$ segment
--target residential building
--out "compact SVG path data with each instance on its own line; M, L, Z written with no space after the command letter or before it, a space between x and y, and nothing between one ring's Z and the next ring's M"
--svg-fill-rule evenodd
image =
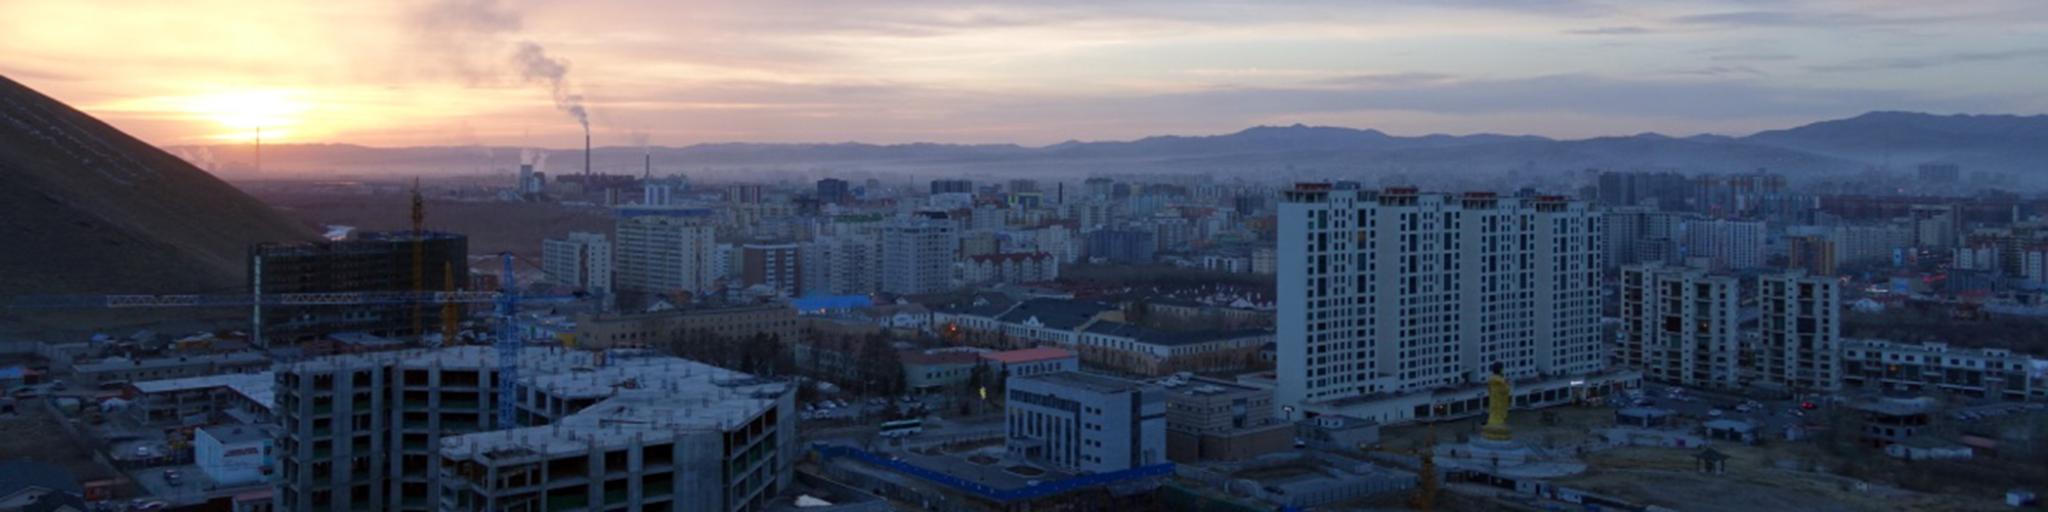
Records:
M713 289L716 277L723 274L716 261L717 244L715 238L714 211L709 209L664 207L629 207L619 209L614 238L616 259L614 282L618 290L660 294L683 292L701 293Z
M1060 262L1058 258L1046 252L1003 253L976 255L967 258L963 275L966 281L972 284L1001 283L1020 284L1052 281L1058 279Z
M881 250L881 291L905 295L927 294L951 290L953 269L958 247L957 225L943 212L926 211L894 219L883 228Z
M1826 276L1837 276L1837 265L1842 259L1838 253L1836 241L1830 237L1822 235L1805 235L1787 237L1788 267L1801 269L1813 275Z
M1275 274L1277 270L1277 253L1273 248L1262 247L1254 250L1251 255L1251 272L1256 274L1269 275Z
M1742 270L1760 268L1765 265L1766 243L1766 230L1763 222L1717 219L1688 221L1684 226L1686 243L1681 254L1687 258L1703 258L1709 262L1709 269L1719 271Z
M929 393L958 388L966 384L972 377L976 368L981 366L983 349L962 348L911 350L901 352L899 358L903 365L905 389L918 393Z
M1272 390L1204 377L1175 376L1154 381L1164 389L1166 400L1166 442L1168 459L1183 463L1244 460L1289 449L1296 430L1295 425L1279 417Z
M1621 364L1641 369L1646 379L1695 387L1733 388L1739 385L1741 359L1738 329L1738 287L1736 278L1710 274L1703 269L1642 265L1622 268L1620 293L1621 339L1616 356Z
M847 234L821 237L800 246L798 267L802 275L800 281L806 295L867 295L879 291L881 279L881 246L876 235Z
M2014 401L2048 401L2048 359L2032 357L2003 349L1954 347L1940 342L1908 343L1871 339L1846 339L1841 342L1842 380L1846 387L1899 392L1924 392L1938 390L1963 396Z
M1086 238L1087 253L1089 258L1122 264L1152 264L1158 245L1153 231L1124 229L1102 229L1087 233Z
M1799 392L1824 392L1838 389L1842 379L1839 342L1841 335L1841 282L1830 275L1812 276L1798 269L1783 273L1758 276L1757 298L1760 310L1759 341L1754 359L1756 370L1756 384Z
M1601 216L1605 225L1603 247L1606 264L1613 267L1654 262L1676 262L1686 222L1696 216L1692 214L1664 211L1643 207L1623 207L1606 210Z
M790 463L797 456L793 386L681 359L644 353L575 351L543 346L528 346L518 358L514 397L499 396L499 355L490 347L465 347L325 357L281 366L276 373L281 432L275 444L282 476L276 487L276 510L563 510L633 503L644 509L691 511L756 511L788 480ZM516 425L496 425L498 401L515 399Z
M185 427L223 423L268 424L274 417L275 402L272 388L275 380L267 360L263 364L264 371L245 373L226 373L134 382L126 386L127 412L137 424L155 427Z
M603 233L572 232L563 240L547 239L543 241L542 261L543 269L549 281L599 295L603 295L613 288L613 271L614 261L611 243Z
M1447 387L1478 388L1498 364L1510 378L1582 376L1601 370L1605 361L1599 330L1600 221L1587 205L1557 197L1500 198L1490 193L1423 194L1410 187L1364 190L1352 184L1303 184L1285 193L1279 216L1277 395L1282 404L1385 421L1415 417L1411 409L1363 411L1381 402L1373 397L1430 392Z
M819 201L828 204L842 204L850 201L852 196L848 182L844 180L833 178L827 178L816 181L816 196Z
M1598 203L1603 206L1614 207L1648 206L1654 209L1679 210L1686 208L1686 199L1692 188L1692 181L1682 174L1670 172L1604 172L1599 174L1597 181Z
M740 283L746 286L763 286L776 291L787 297L797 297L802 295L803 288L799 246L795 244L747 244L741 247Z
M1066 471L1102 473L1167 463L1165 447L1166 403L1163 390L1155 385L1081 372L1062 372L1009 378L1006 387L1006 449L1013 454Z
M442 291L451 275L459 288L465 288L469 274L467 237L453 233L400 231L359 233L347 240L257 245L249 250L249 285L252 296L261 297L293 293ZM442 308L400 303L381 303L340 306L256 306L252 312L255 345L266 346L273 340L286 344L313 339L333 332L356 331L408 339L440 328Z

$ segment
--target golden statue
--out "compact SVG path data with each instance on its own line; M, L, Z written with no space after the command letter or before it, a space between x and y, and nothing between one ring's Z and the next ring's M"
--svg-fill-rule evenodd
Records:
M1510 384L1503 374L1503 366L1497 363L1493 367L1493 373L1488 380L1488 420L1481 430L1482 437L1487 440L1496 441L1508 441L1512 439L1511 430L1507 423L1507 417L1512 398Z

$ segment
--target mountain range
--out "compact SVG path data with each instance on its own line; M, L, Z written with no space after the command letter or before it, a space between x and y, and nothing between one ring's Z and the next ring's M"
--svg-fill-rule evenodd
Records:
M1673 170L1683 172L1745 172L1762 168L1799 177L1856 172L1875 167L1902 169L1934 161L1960 164L1967 172L2011 173L2024 177L2048 167L2048 115L1940 115L1905 112L1875 112L1739 137L1713 135L1674 137L1652 133L1570 140L1500 134L1397 136L1370 129L1310 126L1260 126L1224 135L1148 137L1131 141L1069 142L1034 147L1010 144L712 143L678 147L598 147L591 156L596 172L638 174L646 154L659 174L678 171L856 169L937 172L1031 173L1037 175L1069 175L1111 172L1271 172L1293 169L1302 174L1388 173L1482 175L1511 170ZM274 171L335 171L371 175L381 173L452 173L511 169L520 163L520 148L460 146L381 148L340 144L266 145L264 165ZM248 146L170 147L174 152L231 169L247 161ZM580 149L549 150L557 157L550 167L561 172L581 172Z

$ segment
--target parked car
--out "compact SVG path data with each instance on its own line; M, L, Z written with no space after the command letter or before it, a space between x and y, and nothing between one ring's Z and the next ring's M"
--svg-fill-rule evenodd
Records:
M166 469L163 474L163 478L166 484L172 486L178 486L182 485L182 475L180 471L175 469Z

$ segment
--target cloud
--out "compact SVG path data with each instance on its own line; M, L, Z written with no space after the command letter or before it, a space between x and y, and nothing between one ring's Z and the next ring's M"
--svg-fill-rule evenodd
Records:
M1684 68L1668 70L1671 73L1681 75L1714 76L1764 76L1769 74L1758 69L1748 66L1737 65L1733 66L1710 66L1698 68Z
M1692 25L1741 28L1756 27L1810 27L1833 28L1907 25L1931 23L1952 19L1943 17L1899 17L1879 16L1857 13L1833 12L1758 11L1734 11L1682 16L1671 19L1673 23Z
M1807 66L1808 70L1819 72L1849 72L1891 70L1914 70L1971 63L1998 62L2048 58L2048 48L2032 48L2015 50L1983 52L1960 52L1933 56L1901 57L1866 59L1837 64Z
M1578 35L1638 35L1654 33L1655 31L1646 27L1634 26L1610 26L1606 27L1601 27L1582 29L1574 29L1563 31L1567 34Z
M1726 62L1768 62L1796 60L1796 56L1783 53L1725 53L1708 56L1708 60Z
M1455 79L1454 75L1440 73L1418 72L1405 72L1401 73L1388 73L1355 75L1336 77L1320 81L1321 84L1337 86L1410 86L1433 83L1439 83Z

